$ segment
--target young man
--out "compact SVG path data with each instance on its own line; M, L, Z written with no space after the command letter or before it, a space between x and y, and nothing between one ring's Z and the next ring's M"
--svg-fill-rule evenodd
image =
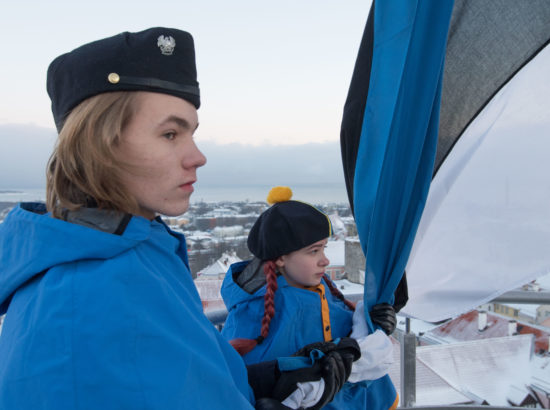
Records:
M330 389L338 391L328 376L340 370L333 362L321 359L318 366L302 373L280 371L276 362L266 363L247 371L242 359L203 315L200 298L190 275L184 235L171 231L158 216L185 213L197 178L196 170L207 161L194 142L200 96L196 74L193 39L190 34L176 29L153 28L137 33L124 33L87 44L55 59L49 66L47 84L59 137L47 169L47 207L38 203L18 204L0 227L0 314L7 313L0 341L0 409L253 409L256 399L275 398L257 401L258 408L275 408L283 398L273 394L274 388L281 384L292 390L302 378L326 379Z

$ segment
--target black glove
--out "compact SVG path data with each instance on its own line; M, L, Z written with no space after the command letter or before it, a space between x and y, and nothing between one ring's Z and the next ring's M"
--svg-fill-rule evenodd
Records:
M312 409L316 410L320 409L332 401L334 397L341 389L349 377L351 372L352 364L354 360L352 354L346 353L339 354L336 350L327 354L324 358L322 375L325 382L325 388L321 398Z
M354 338L348 337L343 337L339 339L336 349L340 354L351 354L353 357L353 361L359 359L361 355L361 351L359 346L357 342Z
M370 313L369 311L372 322L380 326L383 331L388 335L392 334L394 331L397 323L395 310L392 305L385 303L381 303L383 304L378 304L372 307Z
M309 356L311 351L315 349L324 353L324 356L316 361L311 367L300 369L289 372L282 372L276 384L272 396L282 401L296 390L298 382L315 381L324 379L325 385L322 397L311 409L316 410L321 408L328 404L340 390L350 375L353 361L357 360L360 356L360 349L355 339L345 337L340 339L338 344L331 342L319 342L308 345L296 352L293 356Z
M286 410L291 409L278 401L274 399L270 398L262 398L256 401L255 409L258 410Z
M262 400L266 398L272 398L282 402L297 389L297 383L312 381L319 381L322 377L325 382L325 387L321 398L312 409L317 410L329 403L337 392L341 389L351 372L352 362L360 357L360 349L355 339L344 337L336 344L332 342L323 342L313 343L304 347L295 353L294 357L299 356L310 357L310 353L314 350L319 350L325 355L318 359L310 366L294 370L286 371L279 370L278 361L263 362L247 366L249 382L257 399L256 409L276 409L272 400ZM277 407L283 409L285 407Z
M355 339L348 337L343 337L338 340L338 344L333 343L336 341L326 342L318 342L307 345L297 351L293 356L309 356L312 350L318 350L326 355L331 352L335 351L339 353L342 357L343 362L345 366L345 381L348 379L351 372L352 362L360 358L361 354L360 347Z
M351 353L354 357L353 361L357 360L361 355L360 349L355 339L348 337L343 337L337 340L339 344L335 344L335 341L325 342L317 342L309 344L303 347L293 354L292 356L309 356L311 351L318 350L325 354L335 350L341 353Z
M292 356L304 356L308 357L313 350L318 350L325 354L329 353L329 352L337 349L337 345L331 341L329 342L317 342L309 344L296 351Z
M297 383L300 383L314 381L319 381L322 377L322 360L317 360L312 366L290 371L282 371L276 383L272 392L272 397L282 402L294 392L297 388Z
M297 383L320 380L323 376L323 365L326 356L317 360L310 366L288 371L281 371L277 360L247 365L248 375L248 382L254 392L257 402L264 398L271 398L282 402L297 389ZM262 401L261 405L269 405L269 401Z

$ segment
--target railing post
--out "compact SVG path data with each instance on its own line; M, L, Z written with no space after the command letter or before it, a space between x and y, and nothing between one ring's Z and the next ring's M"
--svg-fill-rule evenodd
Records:
M415 405L416 397L416 335L410 331L410 318L406 318L406 332L403 336L401 347L401 362L400 366L401 380L401 407L412 407Z

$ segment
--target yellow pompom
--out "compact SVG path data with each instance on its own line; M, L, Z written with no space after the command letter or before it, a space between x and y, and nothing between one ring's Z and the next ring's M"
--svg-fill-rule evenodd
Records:
M283 186L278 186L271 189L267 197L267 202L271 205L280 202L289 201L292 197L292 191L289 187Z

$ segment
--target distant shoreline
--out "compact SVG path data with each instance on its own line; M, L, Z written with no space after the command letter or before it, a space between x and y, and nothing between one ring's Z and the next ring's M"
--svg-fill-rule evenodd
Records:
M204 202L211 203L234 202L264 202L269 191L273 185L245 185L213 185L197 184L195 191L191 197L190 203L199 203ZM300 200L317 205L324 204L348 204L348 199L346 189L344 184L295 184L291 187L294 193L293 199ZM8 189L0 189L0 202L44 202L46 198L46 192L45 188L26 189L15 187L11 187Z
M9 209L10 209L17 205L17 202L14 202L0 201L0 215L4 210ZM1 218L0 221L1 223Z

